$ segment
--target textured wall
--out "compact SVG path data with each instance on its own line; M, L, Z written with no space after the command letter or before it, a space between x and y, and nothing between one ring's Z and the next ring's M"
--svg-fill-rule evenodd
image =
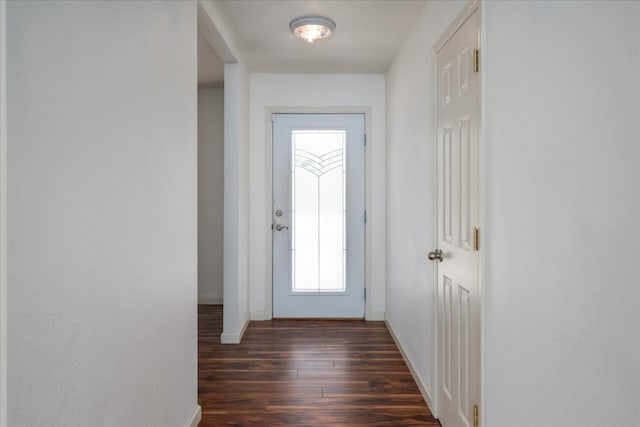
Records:
M198 300L202 303L214 303L221 304L223 295L223 265L224 203L224 93L223 89L198 89Z
M8 112L8 347L8 424L14 426L184 426L197 409L196 314L197 199L196 118L196 4L192 2L73 2L8 2L7 6Z
M640 152L640 2L514 2L487 2L486 18L487 216L486 245L488 257L486 363L487 426L640 426L640 294L640 226L639 156Z

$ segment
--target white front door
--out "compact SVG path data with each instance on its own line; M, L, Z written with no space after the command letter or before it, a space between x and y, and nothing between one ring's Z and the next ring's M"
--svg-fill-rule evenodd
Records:
M438 257L442 262L437 262L438 322L438 414L443 427L474 426L474 406L479 405L480 393L480 310L479 287L479 248L476 241L479 216L479 159L478 155L479 117L479 74L474 71L474 56L479 40L478 23L479 13L477 9L437 53L437 167L438 171L437 186L438 199L437 226L438 251L429 254L431 259Z
M363 114L273 114L273 207L272 211L273 245L273 318L364 318L365 236L365 123Z

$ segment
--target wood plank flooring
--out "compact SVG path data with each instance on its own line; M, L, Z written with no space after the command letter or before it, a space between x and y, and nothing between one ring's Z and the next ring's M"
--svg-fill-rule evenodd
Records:
M221 345L219 336L222 330L222 306L200 305L198 314L199 330L199 382L198 399L203 411L203 418L200 427L237 426L351 426L440 426L437 420L433 418L384 323L380 322L318 320L281 320L251 323L240 345Z

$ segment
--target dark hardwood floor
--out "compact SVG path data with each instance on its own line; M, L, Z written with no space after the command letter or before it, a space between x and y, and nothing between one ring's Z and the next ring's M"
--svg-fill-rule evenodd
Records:
M384 323L380 322L318 320L280 320L251 323L240 345L221 345L219 337L222 330L222 306L200 305L199 310L199 403L204 413L199 427L238 426L277 426L441 426L431 414Z

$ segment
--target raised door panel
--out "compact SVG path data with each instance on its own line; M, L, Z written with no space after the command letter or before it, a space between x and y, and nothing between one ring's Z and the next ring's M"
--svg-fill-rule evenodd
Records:
M471 182L470 178L471 160L471 152L470 123L471 119L469 115L465 115L458 120L458 134L459 156L459 162L460 166L459 171L460 184L459 195L460 205L459 218L460 216L459 226L460 246L469 251L472 247L471 225L470 221L471 215Z
M458 400L458 411L465 422L468 426L471 418L470 409L470 380L469 376L470 368L470 317L471 303L470 292L464 287L458 284L457 289L458 299L457 310L457 318L458 358L457 381Z

